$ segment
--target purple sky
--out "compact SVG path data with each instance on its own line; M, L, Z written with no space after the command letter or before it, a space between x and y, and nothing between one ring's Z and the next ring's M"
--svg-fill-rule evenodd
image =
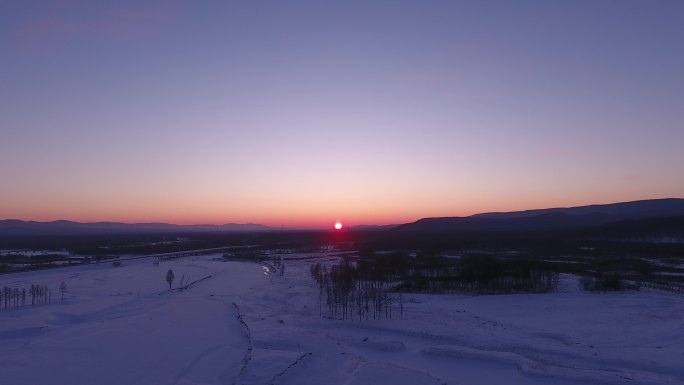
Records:
M684 197L684 1L346 1L342 2L246 1L22 1L0 1L0 179L2 183L0 218L142 221L189 223L257 222L274 225L319 225L341 220L352 224L405 222L427 216L467 215L475 212L576 205L662 197Z

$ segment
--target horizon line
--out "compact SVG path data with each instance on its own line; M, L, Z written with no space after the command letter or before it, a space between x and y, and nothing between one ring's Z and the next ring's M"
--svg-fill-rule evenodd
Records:
M56 219L43 220L10 218L5 218L0 221L14 221L44 223L61 222L69 222L79 224L105 224L109 223L113 224L134 225L168 225L181 227L202 226L210 226L217 227L230 225L247 226L262 226L274 229L280 228L284 230L308 230L325 229L329 226L319 225L291 225L285 226L284 224L276 225L271 225L253 222L226 222L217 224L197 222L185 224L161 221L131 221L133 222L111 220L83 221L62 218ZM515 213L540 210L567 209L571 208L632 203L650 201L675 200L684 200L684 197L665 197L663 198L650 198L625 201L602 203L597 203L575 206L562 206L558 205L550 207L534 208L520 210L500 211L484 211L478 212L468 215L423 216L406 222L360 224L356 225L349 224L349 221L342 221L345 228L366 227L394 226L406 223L411 223L422 219L433 218L465 218L482 214L509 213ZM336 221L330 221L332 226Z

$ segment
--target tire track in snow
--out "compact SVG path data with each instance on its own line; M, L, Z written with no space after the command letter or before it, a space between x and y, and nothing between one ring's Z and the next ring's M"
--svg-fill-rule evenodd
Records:
M284 370L279 373L275 375L268 381L269 385L274 385L274 381L275 381L280 377L284 375L288 370L296 365L302 360L306 357L312 355L311 351L305 353L301 354L294 362L287 366Z

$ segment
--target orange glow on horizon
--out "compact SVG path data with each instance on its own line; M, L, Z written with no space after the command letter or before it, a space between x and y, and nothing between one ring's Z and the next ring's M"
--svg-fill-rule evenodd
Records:
M432 198L416 201L396 196L378 200L371 197L344 196L324 197L307 195L286 198L282 196L268 197L254 201L242 197L233 201L211 195L196 199L159 194L151 204L151 197L122 197L118 201L115 196L82 196L77 194L41 199L28 193L22 195L11 192L0 204L0 219L15 219L41 221L68 220L80 222L167 223L182 225L204 224L219 225L230 223L247 224L260 224L276 228L296 228L330 229L329 218L338 216L340 209L344 211L346 224L336 221L333 226L339 222L343 228L350 223L357 225L383 225L409 223L426 217L467 216L478 213L497 211L510 211L621 202L644 199L662 198L666 194L636 194L610 195L566 193L574 196L540 195L500 196L495 194L475 196L463 194L457 200L447 193L435 193ZM23 200L28 195L28 201Z

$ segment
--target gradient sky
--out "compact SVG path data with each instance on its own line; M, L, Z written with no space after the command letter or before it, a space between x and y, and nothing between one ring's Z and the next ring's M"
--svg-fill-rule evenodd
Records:
M684 1L337 1L90 1L0 0L0 219L205 223L248 222L292 226L323 226L339 219L349 224L403 223L427 216L457 216L486 212L684 196Z

